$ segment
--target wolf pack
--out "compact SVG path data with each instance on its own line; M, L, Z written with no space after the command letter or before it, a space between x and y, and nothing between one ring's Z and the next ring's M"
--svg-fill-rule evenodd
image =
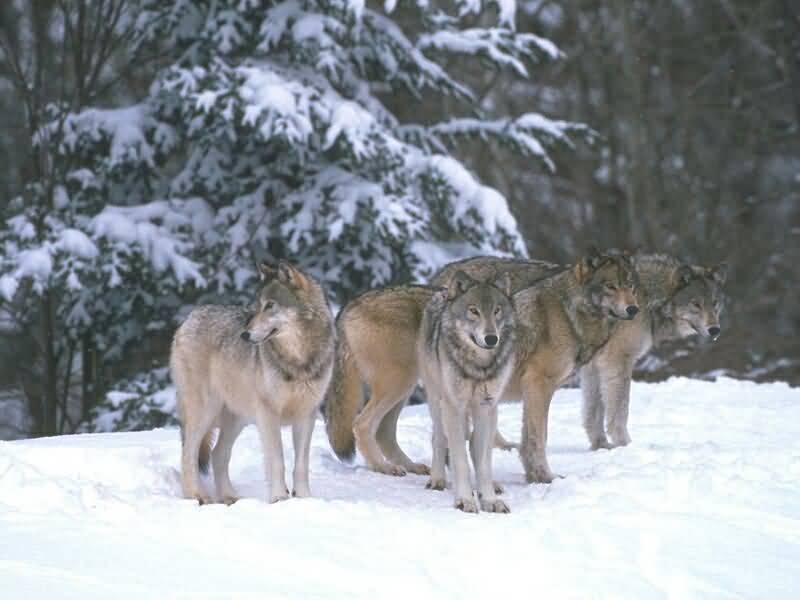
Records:
M455 508L468 512L510 512L492 472L493 449L518 450L526 482L549 483L555 478L547 459L548 416L554 391L578 374L583 396L583 424L591 450L627 445L631 382L636 361L665 341L695 336L715 341L721 333L720 316L724 302L725 265L697 266L666 255L591 250L571 265L488 256L474 257L448 264L433 275L427 285L409 284L367 291L348 302L335 319L321 284L312 276L288 262L260 266L262 287L251 307L205 305L194 309L173 337L170 366L176 388L182 440L181 477L183 495L202 504L217 501L232 504L238 497L227 472L234 443L246 424L255 423L263 448L268 501L288 499L281 429L291 424L294 454L291 496L309 497L309 450L316 417L322 408L331 447L341 460L352 460L358 449L369 469L388 475L428 474L427 489L453 491ZM397 442L398 416L419 384L423 385L432 423L431 466L410 459ZM499 402L522 401L520 444L508 442L497 429ZM200 476L213 468L216 498L206 490Z

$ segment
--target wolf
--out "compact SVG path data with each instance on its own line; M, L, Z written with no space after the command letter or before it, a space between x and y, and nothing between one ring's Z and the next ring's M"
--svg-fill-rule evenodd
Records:
M497 404L511 375L514 364L514 343L515 311L510 295L511 283L507 273L495 284L477 281L457 270L447 287L434 294L424 310L417 345L418 364L433 424L431 477L427 488L443 490L446 484L445 458L448 453L454 476L455 507L465 512L479 512L474 499L465 447L467 414L471 415L473 424L469 445L476 478L480 509L489 512L510 513L506 503L498 499L492 475L492 449L497 427Z
M315 279L287 262L282 261L275 267L263 263L260 268L263 286L252 308L210 305L195 308L176 332L172 344L170 366L176 388L182 440L181 477L183 494L204 504L213 501L202 488L198 473L207 471L210 457L218 498L227 505L236 502L237 496L229 478L228 467L234 442L246 424L256 422L262 443L269 502L276 502L288 498L289 492L285 481L281 426L291 423L295 453L292 496L309 497L309 448L317 412L330 381L335 353L335 330L333 317L323 289ZM219 433L212 451L211 440L215 427Z
M588 364L579 370L583 397L583 423L592 450L625 445L631 441L627 426L630 398L630 384L635 363L653 348L666 341L698 335L714 342L721 334L720 317L725 301L723 288L727 275L727 265L723 263L708 267L690 264L673 256L637 252L631 257L640 281L637 291L638 304L643 308L638 318L617 323L608 341ZM474 257L447 265L430 280L432 285L442 284L456 270L462 270L478 280L490 280L505 272L511 273L514 286L526 285L565 267L543 261L510 259L495 257Z
M639 300L644 309L639 319L619 324L610 340L582 370L580 376L583 395L583 424L592 450L629 445L631 439L628 430L631 379L636 362L656 346L666 341L698 335L707 340L716 341L721 334L720 318L725 302L723 288L727 275L727 266L723 263L710 267L691 265L672 256L653 254L643 254L634 256L634 263L640 278Z
M338 345L333 376L325 403L326 428L331 447L341 460L352 460L357 447L370 469L387 475L404 476L407 472L428 475L429 466L411 460L398 445L396 437L397 420L402 409L418 382L417 341L424 310L439 288L425 285L403 285L367 291L352 300L338 313L336 321ZM369 387L369 400L364 404L364 386Z

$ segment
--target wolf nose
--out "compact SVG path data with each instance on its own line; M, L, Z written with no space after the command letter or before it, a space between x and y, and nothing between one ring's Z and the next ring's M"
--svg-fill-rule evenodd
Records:
M710 337L715 339L720 335L721 329L717 326L713 326L708 328L708 333Z
M250 341L250 334L248 331L244 331L241 335L241 339L245 341Z
M633 317L639 312L639 308L638 307L634 305L629 305L626 309L627 314L631 317Z
M498 336L494 335L487 335L484 339L485 342L488 347L493 347L497 344L499 340Z

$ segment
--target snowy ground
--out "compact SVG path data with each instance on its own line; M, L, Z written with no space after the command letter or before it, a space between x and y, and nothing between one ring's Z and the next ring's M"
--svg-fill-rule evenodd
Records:
M178 497L178 431L84 435L0 444L0 587L2 598L371 598L799 598L800 589L800 389L722 379L714 383L675 378L663 384L635 384L631 414L632 447L589 453L580 424L579 391L561 390L551 412L550 459L552 468L566 477L550 485L524 485L517 455L496 451L496 477L505 485L512 515L465 515L451 508L452 494L424 490L425 477L392 478L336 462L329 450L321 421L314 435L312 455L312 498L265 505L259 446L255 430L246 430L233 452L232 479L246 498L233 506L202 506ZM430 427L426 406L407 408L400 422L400 441L412 457L428 460ZM518 438L520 407L502 406L500 429ZM284 431L284 445L289 450L289 431Z

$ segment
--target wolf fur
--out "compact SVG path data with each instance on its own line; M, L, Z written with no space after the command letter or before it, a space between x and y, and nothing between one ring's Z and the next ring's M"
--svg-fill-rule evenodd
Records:
M722 265L707 268L689 265L671 256L659 255L636 255L633 260L641 281L638 296L644 309L641 316L635 320L618 324L610 340L588 365L581 370L581 384L583 395L583 422L592 450L627 445L631 440L628 430L631 379L636 362L654 347L665 341L697 335L713 341L721 334L719 318L724 305L723 285L726 278L726 267Z
M228 467L234 442L245 425L255 421L262 441L269 502L284 500L289 494L285 479L281 425L292 424L295 454L293 478L293 496L310 496L308 465L310 442L317 411L330 381L334 361L335 333L333 318L322 287L309 275L283 261L277 268L261 265L264 286L251 309L233 306L203 306L193 310L174 335L170 364L172 376L176 386L182 438L181 480L184 495L204 503L213 501L201 486L198 472L211 461L218 498L228 504L236 501L237 495L229 479ZM220 430L212 450L211 439L215 428Z
M480 509L492 512L509 512L508 506L496 497L495 485L492 478L492 449L497 427L497 404L511 375L514 364L514 308L510 296L510 278L506 273L496 285L477 281L458 270L445 288L435 294L424 310L417 347L418 362L433 424L433 456L429 489L445 489L445 455L449 455L454 477L455 506L466 512L478 512L478 505L474 500L465 447L467 414L471 415L473 425L468 445L475 470Z
M325 404L326 427L330 443L335 453L344 460L352 459L356 446L372 470L391 475L403 475L407 473L428 474L428 465L413 462L396 443L396 420L418 381L416 343L424 309L438 288L429 286L405 285L369 291L355 298L340 311L336 321L339 345L332 383ZM369 400L364 404L363 385L370 389Z

